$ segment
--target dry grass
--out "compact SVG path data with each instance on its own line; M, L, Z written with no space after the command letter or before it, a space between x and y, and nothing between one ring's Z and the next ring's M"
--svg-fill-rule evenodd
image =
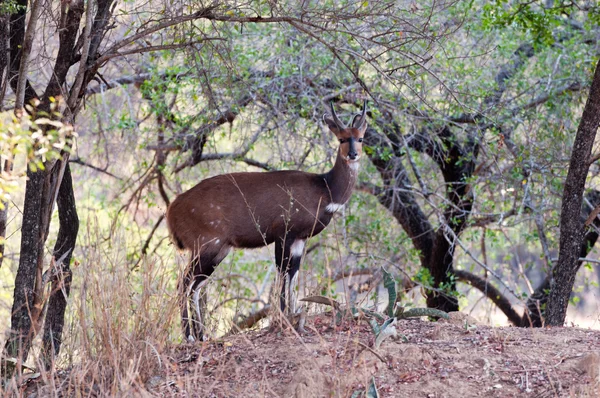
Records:
M48 396L143 396L196 397L347 397L358 391L363 391L374 377L381 397L596 397L600 391L598 382L599 356L589 354L600 351L600 332L574 328L536 329L476 327L465 328L465 317L458 314L448 322L429 322L425 320L402 320L398 322L399 339L386 341L375 353L364 346L372 346L373 336L366 322L351 320L335 325L329 313L308 317L307 333L300 336L287 328L279 331L259 330L204 343L182 344L173 341L169 344L154 343L150 348L147 340L129 341L123 338L120 345L89 357L81 357L79 362L52 374L43 375L16 390L16 382L4 395L11 396L17 391L23 395Z
M346 320L336 326L329 314L311 315L306 322L307 333L300 335L288 327L277 330L256 330L202 343L188 344L181 341L176 283L178 270L174 269L173 252L167 254L164 261L157 255L143 262L138 270L133 272L125 251L126 239L101 240L99 232L88 232L80 246L79 264L74 267L74 280L62 351L53 370L46 373L40 365L39 352L33 351L31 363L38 373L23 373L8 381L0 392L1 397L25 396L46 397L184 396L199 397L310 397L325 396L348 397L357 391L363 391L374 377L381 396L400 397L489 397L535 396L544 397L594 397L600 395L598 380L600 357L587 357L591 353L600 353L600 332L574 328L544 329L493 328L480 325L473 329L465 327L465 317L460 317L449 323L435 323L424 320L398 321L399 340L387 340L375 353L366 347L372 347L374 338L370 328L365 321ZM214 312L211 332L214 337L228 329L237 306L221 304L237 294L229 291L237 287L230 281L243 279L224 263L221 272L215 276L209 296ZM252 289L262 291L267 297L270 289Z

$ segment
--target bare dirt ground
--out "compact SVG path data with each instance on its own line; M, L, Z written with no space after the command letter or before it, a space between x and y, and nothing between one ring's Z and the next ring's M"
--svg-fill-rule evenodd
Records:
M365 390L374 379L380 397L600 397L600 332L571 327L547 329L497 328L480 325L466 315L454 312L449 321L430 322L426 318L397 321L397 338L385 340L378 349L373 348L374 338L370 326L363 320L345 320L335 327L329 313L307 317L306 332L299 336L293 329L261 330L247 332L218 340L181 345L171 345L161 352L156 351L150 354L153 359L140 362L133 357L125 358L126 376L115 376L112 360L101 367L87 366L58 370L52 377L39 376L22 385L19 395L38 398L48 396L123 397L365 397Z
M379 349L372 351L373 335L367 322L348 321L334 328L328 313L308 318L306 328L308 332L300 336L292 332L254 331L216 341L174 347L167 357L169 361L143 384L147 393L164 396L223 397L349 397L359 391L361 397L373 377L380 397L600 397L598 381L600 358L600 332L575 328L531 329L470 326L464 314L453 314L450 321L432 322L422 319L402 320L397 323L398 339L385 341Z

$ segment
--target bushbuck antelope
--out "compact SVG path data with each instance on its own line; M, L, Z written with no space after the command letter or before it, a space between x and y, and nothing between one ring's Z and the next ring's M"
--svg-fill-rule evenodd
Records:
M200 291L209 277L232 248L255 248L275 242L275 261L283 281L280 298L281 309L285 311L287 294L291 301L293 280L298 271L307 239L320 233L330 222L334 213L349 200L355 184L362 148L363 137L367 126L365 101L362 112L354 116L350 127L346 127L336 114L332 103L330 116L324 114L323 119L340 143L334 168L324 174L316 174L298 171L249 172L225 174L206 179L176 198L167 210L167 222L173 240L179 249L191 250L191 261L180 284L182 326L187 340L202 339L202 320L200 310ZM192 319L188 318L188 305L192 310Z

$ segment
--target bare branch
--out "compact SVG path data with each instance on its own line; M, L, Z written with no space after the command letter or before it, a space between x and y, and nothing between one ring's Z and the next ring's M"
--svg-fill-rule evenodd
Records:
M516 326L520 326L523 318L517 313L508 299L495 287L486 279L469 272L462 270L455 270L454 273L459 281L467 283L478 289L480 291L494 303L507 317L512 324Z
M474 256L456 235L453 230L444 224L443 228L444 228L446 232L450 234L453 239L469 257L470 257L481 267L491 274L495 278L496 278L501 285L515 297L520 299L520 297L513 289L509 287L499 275L491 268L482 262Z
M587 227L594 222L594 221L600 212L600 204L594 208L587 218L584 225Z
M67 103L67 109L73 110L80 95L84 81L85 73L88 61L88 58L91 40L91 33L93 22L93 10L95 2L88 0L86 4L86 14L84 31L82 34L83 42L81 53L81 57L79 61L79 69L76 75L75 81L72 86L70 94Z
M119 86L133 84L141 84L153 77L153 74L149 73L143 73L136 75L123 77L101 83L96 86L87 88L86 93L87 95L102 93L108 90Z
M172 26L178 25L190 21L203 18L211 19L212 12L217 6L211 6L202 9L193 14L185 15L179 17L166 19L158 23L151 27L136 33L119 41L105 51L104 55L100 57L95 63L97 65L101 65L108 60L115 57L119 50L135 42L156 32Z
M70 164L71 163L77 164L88 167L92 169L102 173L119 180L121 181L123 180L122 178L111 173L104 169L86 162L79 158L73 158L69 159Z
M165 214L161 214L157 221L153 227L142 247L141 252L141 254L138 260L131 269L131 271L132 271L138 268L139 264L145 256L149 247L151 239L158 228L160 224L161 224L165 217Z
M226 335L226 336L235 334L242 330L247 329L252 327L261 320L267 317L272 306L268 304L259 310L252 313L238 321L237 321Z
M179 49L187 47L190 47L208 40L219 40L226 41L222 38L211 37L207 37L200 41L189 42L173 44L157 45L138 47L131 49L123 51L107 54L101 57L102 61L105 62L113 58L122 57L133 54L140 54L144 53L157 51Z
M27 81L27 73L29 69L29 60L35 35L36 27L42 7L41 4L41 0L34 0L32 6L30 14L29 21L22 46L21 56L18 74L19 78L16 91L15 110L19 113L24 105L26 85Z

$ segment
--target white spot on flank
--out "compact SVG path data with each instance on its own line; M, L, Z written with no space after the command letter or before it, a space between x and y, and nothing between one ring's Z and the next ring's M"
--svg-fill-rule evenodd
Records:
M215 244L219 244L220 243L220 239L217 239L215 243Z
M222 207L218 206L217 205L217 209L220 209Z
M290 251L291 256L299 257L302 256L305 244L305 240L295 240L291 246Z
M194 213L195 212L195 208L192 208L191 211L191 213Z
M210 208L213 208L214 206L211 202L210 204Z
M214 223L212 220L209 224L212 226Z
M344 204L333 203L333 202L329 204L328 204L325 209L327 213L334 213L344 207Z

